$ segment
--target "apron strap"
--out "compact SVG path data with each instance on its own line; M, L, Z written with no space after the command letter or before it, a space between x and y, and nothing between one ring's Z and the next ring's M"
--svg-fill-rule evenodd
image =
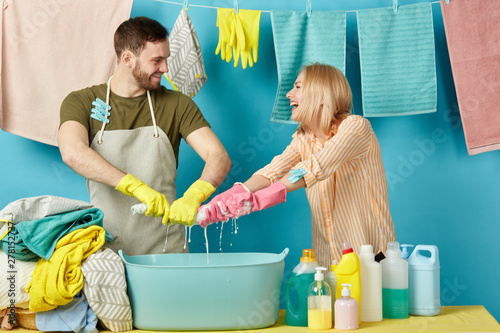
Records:
M159 137L159 134L155 118L154 113L152 102L149 89L148 91L147 89L147 94L149 107L154 129L154 137L157 138ZM108 81L107 83L106 104L109 105L110 101L110 90L111 92L110 86L111 80L114 76L111 76ZM102 144L102 140L103 134L105 128L106 122L104 121L101 128L97 142L98 144ZM105 117L107 120L107 115Z
M154 114L152 102L149 89L148 91L147 89L147 94L150 111L153 124L154 128L154 137L157 138L159 137L159 135L158 131Z

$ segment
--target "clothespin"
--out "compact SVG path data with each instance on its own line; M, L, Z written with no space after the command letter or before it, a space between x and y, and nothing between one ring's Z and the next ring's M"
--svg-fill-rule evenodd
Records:
M394 13L397 13L398 11L398 0L393 0L393 9Z
M183 9L187 11L188 9L188 0L184 0L184 2Z
M311 0L307 0L306 4L307 16L310 17L312 12L311 7Z
M233 0L234 8L235 15L236 14L238 14L238 0Z

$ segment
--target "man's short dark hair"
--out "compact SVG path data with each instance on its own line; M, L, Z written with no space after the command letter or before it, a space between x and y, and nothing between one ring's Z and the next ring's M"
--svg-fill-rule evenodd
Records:
M154 42L163 41L167 39L167 29L157 21L146 17L141 16L137 17L131 18L121 24L117 29L114 36L114 46L117 57L120 58L122 54L125 50L129 50L136 56L141 53L147 42Z

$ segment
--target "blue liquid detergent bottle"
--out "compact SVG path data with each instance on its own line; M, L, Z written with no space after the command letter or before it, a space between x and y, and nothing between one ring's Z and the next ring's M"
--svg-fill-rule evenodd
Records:
M300 263L294 268L287 281L285 287L285 302L286 310L285 321L286 325L308 327L308 288L314 280L315 270L318 265L314 250L310 249L304 249L302 252L302 256L300 259ZM295 299L296 306L294 303Z

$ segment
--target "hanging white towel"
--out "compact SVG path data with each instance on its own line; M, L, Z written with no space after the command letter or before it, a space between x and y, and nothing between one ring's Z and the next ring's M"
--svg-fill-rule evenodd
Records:
M77 1L45 0L41 1L25 0L3 0L2 15L0 33L2 37L0 75L0 127L7 132L52 145L57 145L57 136L60 105L65 96L72 91L106 81L112 73L116 64L116 56L113 49L113 39L114 33L119 24L130 17L133 0L97 0Z
M176 21L169 37L170 51L170 56L168 60L168 65L169 71L166 75L176 90L180 91L191 98L195 96L200 90L207 80L203 60L201 49L197 35L193 25L185 9L182 9Z

